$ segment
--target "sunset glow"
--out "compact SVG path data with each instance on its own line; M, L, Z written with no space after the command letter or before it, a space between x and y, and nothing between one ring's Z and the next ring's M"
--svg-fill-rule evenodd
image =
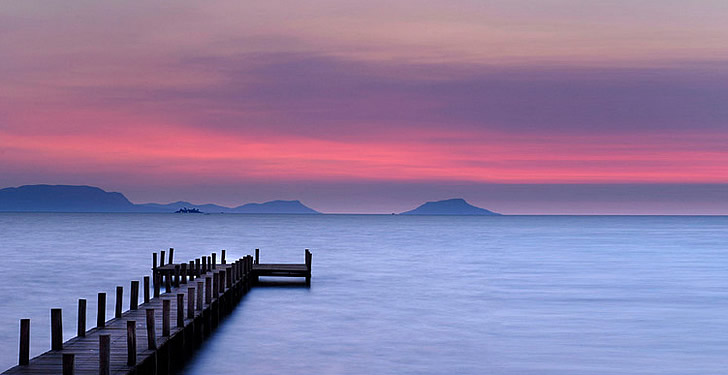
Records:
M420 191L412 201L440 194L435 186L506 184L667 184L688 187L692 184L728 184L728 48L728 8L723 1L700 0L692 2L618 1L621 6L566 0L527 1L393 2L334 1L250 3L228 1L131 3L76 1L43 3L8 2L0 6L0 172L3 187L37 183L89 184L124 192L134 201L191 199L230 204L277 198L304 199L326 212L376 212L392 202L371 208L330 202L316 186L328 183L368 186L373 183L412 187ZM520 213L522 208L494 201L470 188L461 192L476 203ZM392 208L407 207L411 202L398 202Z

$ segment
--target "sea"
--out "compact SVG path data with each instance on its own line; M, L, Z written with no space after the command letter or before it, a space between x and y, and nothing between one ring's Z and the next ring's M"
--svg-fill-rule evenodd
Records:
M50 349L50 308L63 308L64 340L74 337L78 297L88 299L88 327L94 324L97 292L108 293L107 316L112 316L114 290L150 273L153 252L173 247L179 262L226 249L228 261L261 250L261 263L303 263L306 247L314 254L311 287L272 280L267 286L254 288L186 364L182 374L485 374L495 375L728 374L728 216L494 216L490 217L367 215L114 214L0 213L0 253L2 276L0 291L0 371L17 363L19 319L31 318L31 356Z

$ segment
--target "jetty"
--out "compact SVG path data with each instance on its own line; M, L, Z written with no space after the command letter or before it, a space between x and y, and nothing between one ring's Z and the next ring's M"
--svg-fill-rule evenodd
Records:
M260 264L258 248L255 257L247 255L230 263L226 262L226 250L222 250L219 262L215 253L182 263L174 263L174 249L170 248L166 263L165 252L153 253L151 276L144 276L142 288L143 301L140 305L140 280L131 280L128 298L128 311L123 311L125 297L123 286L117 286L115 296L115 313L112 319L106 320L106 293L98 293L98 305L95 328L87 329L86 299L78 299L77 336L63 343L62 309L51 309L51 335L50 350L34 358L29 358L30 338L30 319L20 319L19 363L1 374L48 375L52 374L75 375L174 374L219 324L258 281L260 276L295 277L304 278L306 285L310 287L312 255L306 248L304 264Z

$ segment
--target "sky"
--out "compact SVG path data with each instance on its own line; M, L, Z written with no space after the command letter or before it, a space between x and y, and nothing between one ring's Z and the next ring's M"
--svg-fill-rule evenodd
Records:
M184 201L230 205L279 199L297 199L322 212L390 213L410 209L425 201L461 197L481 207L512 214L728 214L728 3L724 0L552 0L226 1L28 1L0 1L0 188L38 183L91 185L123 193L134 203Z

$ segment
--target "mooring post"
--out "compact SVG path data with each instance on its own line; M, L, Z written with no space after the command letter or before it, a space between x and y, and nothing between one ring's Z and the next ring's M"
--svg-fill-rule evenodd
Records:
M307 270L306 279L306 285L310 286L311 278L312 254L309 250L309 249L305 249L305 258Z
M105 327L106 302L106 293L102 292L98 293L97 316L97 328L101 328Z
M173 263L174 248L169 248L169 264L173 264L174 262Z
M160 274L158 271L154 271L152 277L153 277L154 291L154 298L158 298L160 295L161 283Z
M136 280L135 281L131 281L130 300L130 310L137 310L138 308L138 303L139 299L138 295L139 289L139 282L140 281Z
M212 254L212 259L211 266L212 264L212 269L215 270L216 268L217 261L216 260L217 255L214 251Z
M63 344L62 316L62 310L59 308L52 308L51 311L51 350L62 350Z
M255 250L255 264L259 264L259 250L257 247Z
M212 295L213 299L217 299L219 296L218 290L219 278L219 273L217 272L213 272L212 289Z
M19 358L18 365L24 366L29 364L30 340L30 319L21 319L20 322L19 352Z
M148 350L157 350L156 342L155 321L154 314L155 310L149 307L146 311L146 330L147 334Z
M110 334L103 334L99 336L99 375L110 375L110 350L111 352L110 343Z
M85 337L86 329L86 321L87 303L87 299L79 299L78 302L77 326L77 337Z
M177 296L177 304L176 302L177 312L176 317L177 323L177 327L180 328L184 327L184 294L182 293L178 293Z
M122 314L122 307L123 291L123 287L121 286L117 286L116 289L115 313L115 318L120 318Z
M75 354L71 353L63 353L62 360L62 374L65 375L74 375L74 370Z
M192 319L194 318L195 300L194 295L195 297L195 288L193 287L188 287L187 302L187 312L188 310L187 317L188 319Z
M169 272L165 273L165 293L171 293L171 287L172 289L171 282L171 278Z
M153 254L153 265L152 270L156 270L157 268L157 262L158 264L157 258L157 254L155 251Z
M196 258L195 261L195 277L198 278L201 276L201 263L200 258Z
M162 310L163 317L163 321L162 334L165 338L166 337L170 335L170 314L171 302L169 299L165 299L161 302L163 302L163 312Z
M136 339L136 321L131 321L127 321L127 366L136 366L136 354L137 350Z
M203 297L204 283L203 281L199 281L197 282L196 295L196 310L198 311L202 311L203 307Z
M144 298L144 303L148 303L150 300L150 277L148 276L144 276L144 294L143 292Z
M193 281L196 276L195 269L194 260L190 260L189 263L188 269L189 281Z
M180 265L175 265L174 268L174 287L178 288L180 284Z
M158 266L163 267L165 264L165 250L161 250L160 253L160 265Z
M233 271L233 267L226 269L226 288L229 289L232 287Z
M207 272L207 258L206 256L202 256L201 259L201 273L204 274Z
M186 284L187 282L187 263L182 263L181 266L181 284Z
M205 278L205 303L210 306L212 299L212 277L208 276L206 277Z
M227 250L223 249L221 251L221 264L226 264L226 251Z

